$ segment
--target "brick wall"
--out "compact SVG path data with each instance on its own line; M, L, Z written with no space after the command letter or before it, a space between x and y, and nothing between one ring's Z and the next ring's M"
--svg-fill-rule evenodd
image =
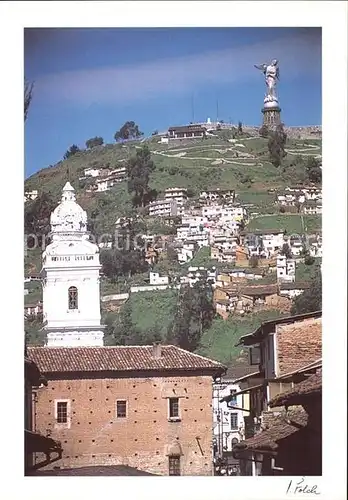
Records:
M290 324L280 325L276 326L277 338L278 366L279 369L278 376L291 372L319 359L322 355L322 322L321 318L314 319L312 318Z
M193 376L187 373L176 377L94 378L54 380L49 380L47 387L39 389L35 411L36 429L45 435L49 432L51 437L60 441L64 450L62 460L53 465L62 467L76 467L90 465L101 465L122 464L160 475L168 475L168 448L174 443L179 443L182 451L181 464L181 475L212 475L212 377L207 375ZM64 424L57 424L55 418L55 400L69 400L70 412L70 429ZM168 397L179 397L181 422L168 421ZM116 418L116 400L127 400L127 418Z

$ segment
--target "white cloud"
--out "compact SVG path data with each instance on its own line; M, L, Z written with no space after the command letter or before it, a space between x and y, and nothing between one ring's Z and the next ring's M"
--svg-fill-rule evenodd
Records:
M233 92L233 83L259 78L263 76L252 66L277 58L280 65L280 75L288 80L295 78L302 74L320 74L321 66L321 46L320 31L300 30L296 35L258 44L240 46L218 51L207 52L197 55L160 60L134 66L110 67L71 71L47 75L36 81L36 97L77 105L89 105L93 103L110 104L128 103L138 100L145 100L154 95L184 93L204 84L231 83L231 92Z

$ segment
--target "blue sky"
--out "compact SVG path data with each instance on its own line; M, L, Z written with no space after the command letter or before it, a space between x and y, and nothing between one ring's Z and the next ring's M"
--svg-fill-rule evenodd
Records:
M265 89L262 73L252 66L278 58L280 67L280 81L278 89L283 121L287 126L321 124L321 28L180 28L48 29L25 29L24 61L26 78L35 82L34 96L25 127L25 177L59 161L73 142L84 148L85 141L94 135L102 136L105 142L112 143L114 134L126 120L134 120L146 135L157 129L164 130L169 126L216 117L218 101L219 119L254 125L261 124L261 110Z

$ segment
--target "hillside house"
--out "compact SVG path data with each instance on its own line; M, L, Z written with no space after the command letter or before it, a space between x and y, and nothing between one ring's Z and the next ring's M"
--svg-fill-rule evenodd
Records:
M322 257L322 239L320 235L318 235L313 238L309 238L309 250L310 256L315 257Z
M172 217L177 215L177 202L173 199L157 199L149 203L149 215L152 217Z
M296 383L304 379L307 374L313 373L321 366L322 346L322 331L321 312L316 312L294 316L285 317L265 322L252 333L241 337L239 345L249 349L249 362L259 373L259 381L255 385L255 380L251 380L244 392L249 393L250 401L250 425L247 437L254 437L258 439L259 433L263 431L276 415L276 408L270 406L269 401L283 392L292 389ZM252 475L259 475L255 461L262 463L262 446L247 449L246 457L243 452L239 457L252 462ZM241 442L236 451L245 447ZM260 445L262 442L262 437L260 433ZM246 443L248 448L248 439Z
M306 290L310 288L310 283L306 282L283 282L279 284L279 292L280 296L285 297L292 299L300 295Z
M225 371L225 367L217 362L173 346L149 346L83 347L32 347L27 351L30 359L36 362L49 384L38 391L35 416L35 424L38 431L45 432L50 429L52 438L64 442L63 458L56 464L62 468L72 468L88 466L127 465L146 472L162 475L211 476L214 472L211 458L213 425L212 398L213 380Z
M277 199L276 204L286 207L286 206L291 207L295 207L299 202L299 204L303 204L304 203L306 199L305 195L302 191L298 191L288 192L284 191L286 192L281 192L277 194Z
M127 171L126 167L121 167L111 171L107 177L103 177L97 180L94 186L94 190L98 192L104 192L109 190L115 185L126 180L127 178Z
M186 202L187 198L187 189L185 188L177 188L171 187L173 188L167 188L165 191L165 199L168 200L175 200L177 204L178 207L183 205Z
M30 200L35 200L38 196L38 190L32 190L30 191L26 191L24 194L24 203Z
M303 213L306 215L317 215L322 214L322 205L321 201L320 201L308 200L310 201L306 201L303 205Z
M304 249L304 247L302 239L299 237L291 237L288 241L288 243L292 256L297 257L299 257Z
M194 256L197 250L197 245L195 241L191 241L187 240L188 241L183 242L180 246L176 247L178 252L178 261L181 263L187 262L191 260Z
M84 169L84 176L87 177L99 177L100 175L101 169L93 168L86 168L88 169Z
M200 125L192 124L182 126L175 126L169 127L168 132L168 136L169 140L180 139L191 139L202 138L206 136L207 129Z
M293 259L289 259L284 255L277 255L277 265L276 269L277 273L277 280L280 281L285 281L294 282L295 280L296 267L296 263Z
M43 313L43 306L42 301L38 301L38 302L24 305L24 312L26 316L37 316Z
M150 272L149 275L149 279L150 285L168 285L169 283L169 277L167 276L160 276L159 273L154 272Z
M251 255L263 255L267 258L274 256L282 248L285 241L284 239L285 231L281 230L270 229L268 230L256 230L252 232L251 231L247 232L243 231L241 233L241 243L245 243L249 250Z
M235 190L229 189L223 189L217 188L215 189L210 189L202 191L201 191L199 196L201 200L206 200L210 202L223 201L231 203L234 203L235 199ZM243 210L241 209L239 214L237 215L243 215Z

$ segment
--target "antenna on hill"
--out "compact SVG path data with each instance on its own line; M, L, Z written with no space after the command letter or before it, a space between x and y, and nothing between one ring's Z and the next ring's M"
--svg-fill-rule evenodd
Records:
M216 120L218 123L219 117L219 109L218 98L216 101Z
M191 99L191 103L192 119L192 123L194 123L194 95L192 92Z

